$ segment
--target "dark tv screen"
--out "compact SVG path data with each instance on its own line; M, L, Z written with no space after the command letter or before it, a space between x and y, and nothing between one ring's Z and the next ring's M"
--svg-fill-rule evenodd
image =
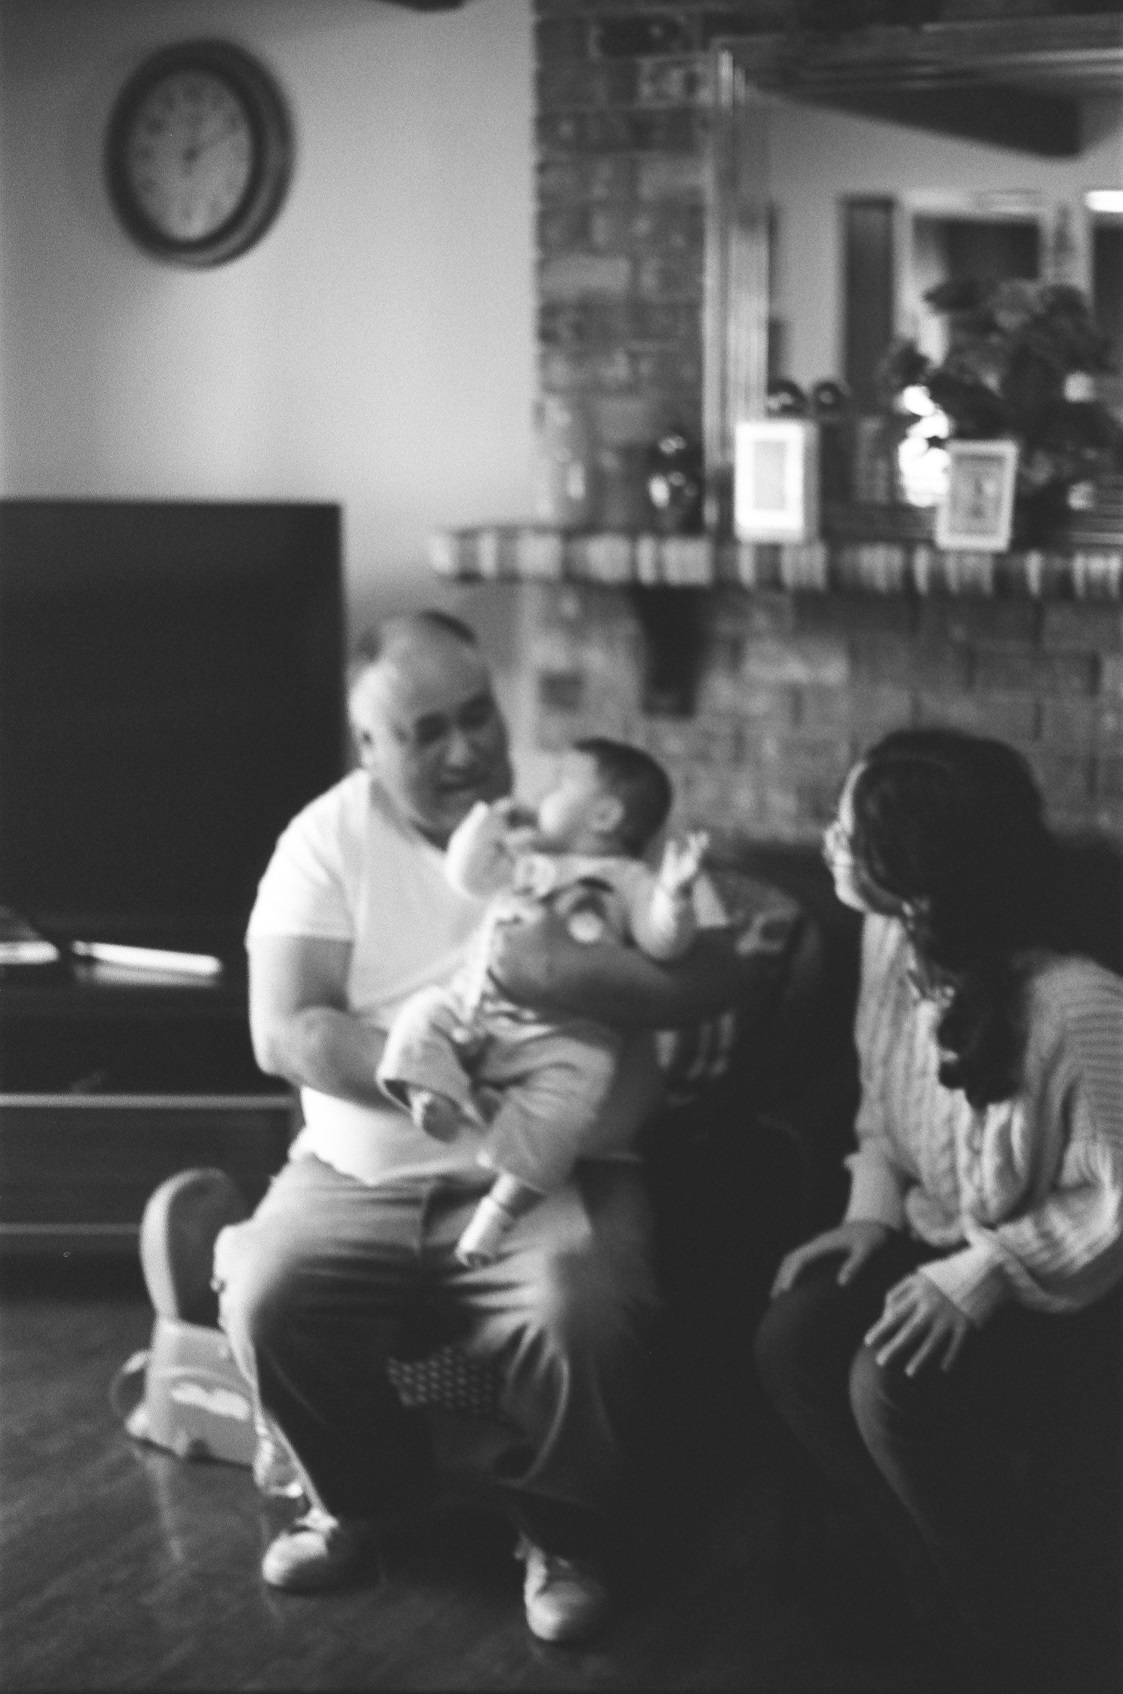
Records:
M339 777L344 763L340 514L336 505L8 500L0 503L0 903L14 907L55 936L230 949L238 946L257 883L279 832L300 807Z

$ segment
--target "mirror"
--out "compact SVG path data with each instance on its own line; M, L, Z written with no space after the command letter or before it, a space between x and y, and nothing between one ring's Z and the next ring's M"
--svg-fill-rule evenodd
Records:
M946 353L947 319L925 305L924 291L951 277L1021 278L1070 283L1090 294L1106 328L1118 335L1123 304L1123 197L1088 192L1090 183L1116 180L1123 109L1117 72L1120 50L1094 46L1073 70L1056 41L1030 64L1038 19L1003 25L1006 50L995 85L988 83L998 27L979 33L979 56L966 51L973 26L863 32L861 43L839 38L796 63L769 38L717 45L708 206L704 384L709 528L729 529L733 446L736 421L764 415L769 384L786 377L806 393L818 382L843 380L859 413L878 408L876 368L892 340L909 336L936 362ZM1078 34L1097 20L1068 19Z
M1038 280L1045 274L1049 227L1039 194L989 194L923 193L901 196L901 253L894 327L897 334L916 340L922 353L937 362L947 354L947 319L931 312L924 301L925 292L955 277Z
M1101 189L1088 191L1084 197L1090 255L1090 292L1096 318L1123 348L1123 189Z

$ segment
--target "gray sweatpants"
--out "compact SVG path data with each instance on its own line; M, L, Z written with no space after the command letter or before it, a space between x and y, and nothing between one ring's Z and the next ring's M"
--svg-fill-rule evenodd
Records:
M378 1069L378 1082L395 1098L404 1099L404 1084L435 1090L463 1106L476 1092L497 1102L482 1157L492 1169L512 1175L540 1193L550 1193L568 1177L577 1159L602 1153L598 1133L621 1046L621 1034L595 1022L575 1019L558 1025L519 1021L480 1005L468 1008L456 987L433 986L414 993L394 1019Z

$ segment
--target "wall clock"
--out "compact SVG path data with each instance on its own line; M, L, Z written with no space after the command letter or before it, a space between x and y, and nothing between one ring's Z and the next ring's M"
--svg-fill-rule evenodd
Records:
M106 136L105 169L111 199L125 228L144 250L168 262L189 267L212 267L239 256L263 235L281 207L291 174L293 147L291 124L283 96L265 69L242 50L226 42L206 40L175 44L148 58L124 84L112 110Z

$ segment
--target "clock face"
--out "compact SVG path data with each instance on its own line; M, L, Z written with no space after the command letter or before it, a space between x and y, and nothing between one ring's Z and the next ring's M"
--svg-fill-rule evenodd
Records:
M166 74L139 102L131 121L123 162L128 183L135 202L153 228L174 242L195 242L212 236L230 220L246 197L254 167L254 137L250 115L238 91L212 71L187 69Z
M239 49L225 42L202 41L167 48L142 65L127 82L114 108L107 135L106 168L109 190L125 228L146 251L173 263L197 267L214 265L239 255L262 235L278 211L288 183L291 161L291 133L284 101L263 68Z

